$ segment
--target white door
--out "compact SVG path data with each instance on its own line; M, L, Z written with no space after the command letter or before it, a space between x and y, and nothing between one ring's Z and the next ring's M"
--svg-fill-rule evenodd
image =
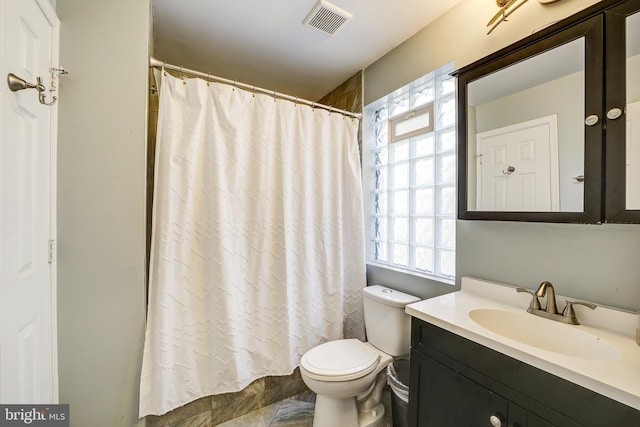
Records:
M55 308L55 263L50 257L50 242L55 236L55 181L54 176L56 107L39 104L38 93L34 88L11 93L6 82L7 74L13 73L31 83L35 83L37 77L42 77L44 85L49 89L51 84L51 69L57 62L57 50L59 22L48 0L0 0L0 288L0 403L57 403L57 358ZM48 91L46 101L50 100Z
M626 116L626 136L627 140L626 163L626 209L631 210L640 210L640 102L636 102L627 105Z
M478 188L477 201L479 210L490 211L559 211L557 135L556 128L556 116L554 115L477 134L478 164Z

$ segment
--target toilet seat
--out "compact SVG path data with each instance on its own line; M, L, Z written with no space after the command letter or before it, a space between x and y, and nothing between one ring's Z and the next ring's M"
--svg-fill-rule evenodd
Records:
M356 339L344 339L328 342L320 345L310 350L304 354L301 360L301 366L306 372L309 377L321 381L346 381L360 378L372 372L378 365L380 358L380 353L371 346Z

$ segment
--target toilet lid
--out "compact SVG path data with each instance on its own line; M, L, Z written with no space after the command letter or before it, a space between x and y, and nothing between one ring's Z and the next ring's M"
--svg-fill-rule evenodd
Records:
M360 378L366 375L372 371L377 367L380 357L379 353L372 346L368 345L357 339L345 339L328 342L320 345L310 350L304 354L301 360L301 365L311 376L324 381L342 381Z

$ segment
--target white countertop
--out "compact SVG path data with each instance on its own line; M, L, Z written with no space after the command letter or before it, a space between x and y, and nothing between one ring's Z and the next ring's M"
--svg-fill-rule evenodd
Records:
M588 358L569 356L533 347L505 337L481 326L471 319L468 313L475 309L493 309L516 312L526 312L532 297L528 294L516 292L514 287L472 278L464 277L460 291L425 300L406 306L406 312L412 316L562 378L632 407L640 411L640 346L636 345L635 336L638 319L637 314L605 307L598 307L594 310L575 305L576 314L581 326L566 325L567 328L579 328L604 340L616 348L620 354L615 360L596 360ZM563 297L555 296L560 310L564 307ZM548 319L542 319L549 322L556 322ZM544 307L544 298L540 299ZM523 334L526 338L526 330Z

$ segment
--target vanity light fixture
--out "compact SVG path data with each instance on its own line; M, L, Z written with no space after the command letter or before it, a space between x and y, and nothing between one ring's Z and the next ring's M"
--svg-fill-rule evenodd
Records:
M489 35L501 22L506 22L508 17L525 3L529 0L496 0L496 4L500 9L492 18L486 26L490 28L486 35Z

